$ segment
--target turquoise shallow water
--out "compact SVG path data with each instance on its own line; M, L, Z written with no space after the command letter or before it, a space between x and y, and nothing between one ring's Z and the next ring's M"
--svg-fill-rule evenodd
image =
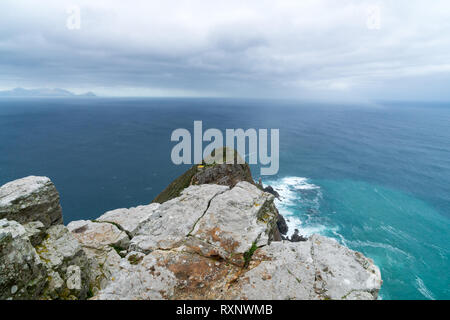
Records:
M374 260L381 270L384 282L380 295L382 299L446 299L450 295L448 284L450 280L449 271L449 236L450 224L448 219L443 217L425 202L405 193L371 184L348 180L340 181L322 180L314 181L292 177L269 182L281 193L282 199L277 205L289 221L291 232L296 228L307 235L318 233L335 238L352 249L363 252Z
M291 232L298 227L303 234L319 233L330 236L372 258L380 266L384 282L381 294L382 299L450 299L450 237L450 104L422 103L382 103L367 105L316 104L292 101L276 101L216 99L0 99L0 184L29 175L46 175L53 180L60 193L65 223L80 219L93 219L110 209L135 206L148 203L175 178L189 167L173 165L170 160L171 148L170 135L175 128L192 129L194 120L202 120L204 128L256 128L280 128L280 172L275 176L262 178L264 182L271 184L284 196L278 207L288 218ZM259 166L252 166L253 175L258 178Z

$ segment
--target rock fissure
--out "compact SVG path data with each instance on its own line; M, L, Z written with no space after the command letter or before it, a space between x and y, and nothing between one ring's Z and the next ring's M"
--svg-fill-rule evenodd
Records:
M187 237L191 236L191 235L199 221L205 216L210 207L213 200L218 196L222 194L228 190L224 190L216 194L209 200L206 208L201 216L197 219L189 232L186 236Z
M126 233L130 240L134 237L133 236L130 232L126 230L119 224L115 222L104 220L106 221L90 220L94 223L108 223L116 227L121 231Z
M314 293L318 294L322 294L323 293L323 289L318 288L317 286L320 279L320 274L316 266L316 264L314 252L314 247L313 243L311 243L310 248L310 254L312 261L312 265L314 272L314 277L313 288L312 286L310 297L315 294Z

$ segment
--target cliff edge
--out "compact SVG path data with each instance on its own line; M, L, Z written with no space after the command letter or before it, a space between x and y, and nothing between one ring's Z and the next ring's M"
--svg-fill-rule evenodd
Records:
M252 299L376 299L382 283L380 272L372 260L339 244L335 240L316 235L302 242L279 241L278 212L274 203L274 195L264 191L252 181L231 178L232 184L192 184L194 174L184 188L163 201L128 209L119 209L107 212L95 220L75 221L63 226L58 193L50 179L43 177L27 177L0 186L0 299ZM223 166L219 171L231 169Z

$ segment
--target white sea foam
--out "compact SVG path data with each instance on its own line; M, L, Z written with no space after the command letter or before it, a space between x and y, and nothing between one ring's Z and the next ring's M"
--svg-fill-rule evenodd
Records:
M383 230L387 232L391 235L408 241L417 241L417 240L406 233L389 225L383 225L383 224L379 227Z
M347 247L348 247L347 242L347 241L343 235L342 235L338 232L338 228L335 228L331 230L332 234L338 239L340 240L341 244L342 244Z
M286 177L273 181L267 181L267 184L271 185L280 195L280 200L274 200L280 213L284 216L289 229L287 236L291 237L297 228L299 230L301 235L310 236L313 234L319 234L323 233L327 230L326 226L315 223L309 223L306 221L302 221L296 213L300 209L298 203L306 200L302 198L302 192L307 192L311 190L317 191L314 199L308 199L309 203L314 205L314 210L319 210L320 200L322 196L320 187L310 182L308 178L298 177Z
M422 295L431 300L435 300L434 296L433 295L430 290L426 287L422 279L418 277L416 277L416 287Z
M397 254L400 254L406 257L406 259L411 260L411 261L415 259L412 255L396 247L386 243L368 241L352 240L353 241L348 241L349 245L353 247L366 247L377 248L381 248L388 251L393 252Z

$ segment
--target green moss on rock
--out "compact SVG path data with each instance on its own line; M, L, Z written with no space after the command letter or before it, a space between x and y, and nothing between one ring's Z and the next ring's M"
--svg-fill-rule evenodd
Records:
M191 185L191 181L193 177L197 172L198 170L197 166L193 166L187 171L176 179L153 200L152 203L163 203L170 200L180 196L181 192L186 188Z
M214 162L209 164L203 160L201 165L194 165L187 171L176 179L151 202L156 203L163 203L180 196L182 191L191 185L214 184L225 185L232 188L239 182L246 181L254 185L256 185L252 177L250 168L247 163L239 164L237 162L240 157L236 150L234 152L234 164L218 163ZM223 156L223 163L225 160L225 148L218 152L221 152ZM214 157L216 151L213 151L210 157Z

